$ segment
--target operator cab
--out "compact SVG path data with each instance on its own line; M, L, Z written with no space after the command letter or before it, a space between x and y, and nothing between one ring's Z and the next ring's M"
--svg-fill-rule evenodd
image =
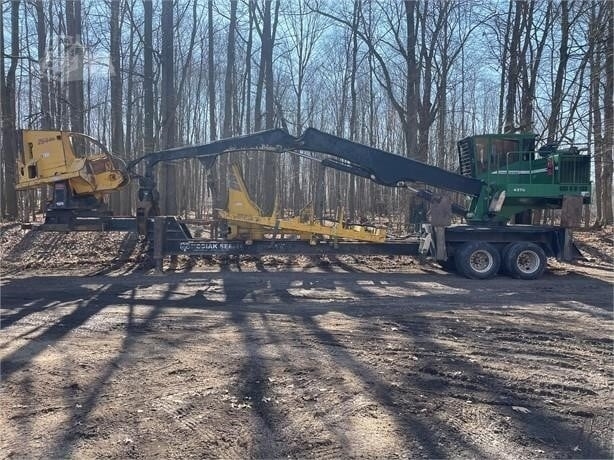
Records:
M571 196L578 196L584 204L590 203L590 156L579 154L579 149L575 148L561 149L558 145L548 144L536 151L536 134L497 134L472 136L459 141L458 147L461 175L479 179L488 185L488 190L483 197L474 199L471 206L472 213L479 216L492 215L503 222L518 214L530 209L559 209L563 207L563 201Z
M463 176L484 178L487 174L499 174L508 169L510 164L521 162L532 163L535 159L535 150L536 136L532 134L497 134L493 135L481 135L465 138L458 142L458 149L461 172Z

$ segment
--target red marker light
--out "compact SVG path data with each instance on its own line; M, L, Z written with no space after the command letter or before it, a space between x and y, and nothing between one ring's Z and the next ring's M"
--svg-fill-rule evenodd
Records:
M552 159L548 159L547 164L546 170L547 174L548 175L550 176L554 174L554 163Z

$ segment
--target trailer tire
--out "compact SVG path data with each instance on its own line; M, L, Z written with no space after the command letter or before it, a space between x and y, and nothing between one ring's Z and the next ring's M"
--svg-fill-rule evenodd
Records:
M456 268L459 273L469 278L478 279L488 279L494 277L498 273L501 263L501 257L498 250L491 244L484 242L467 242L462 245L455 254Z
M501 251L501 261L499 273L501 275L507 275L509 274L506 261L508 260L508 256L509 250L515 243L509 243L508 245L504 247Z
M535 243L525 242L517 242L509 245L504 252L504 258L503 262L506 273L515 278L526 280L531 280L539 278L545 270L547 263L546 255L543 249Z

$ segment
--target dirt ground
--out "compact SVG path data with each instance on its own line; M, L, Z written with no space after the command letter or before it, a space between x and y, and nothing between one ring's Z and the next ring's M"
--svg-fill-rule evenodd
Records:
M220 259L195 262L184 260L161 276L149 271L135 239L118 234L44 235L5 225L2 229L1 328L0 458L449 458L613 458L612 387L614 382L612 320L614 278L611 230L580 235L589 260L572 266L553 262L543 279L522 282L501 276L489 281L468 280L410 259L379 257Z

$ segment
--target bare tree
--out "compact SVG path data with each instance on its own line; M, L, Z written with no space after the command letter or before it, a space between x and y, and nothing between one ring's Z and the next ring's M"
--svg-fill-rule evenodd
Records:
M570 27L569 20L569 5L566 0L561 3L561 34L559 52L559 63L556 76L553 95L551 115L548 119L547 128L547 142L554 142L559 126L560 114L562 106L564 93L563 92L563 80L567 69L567 65L569 57L569 51L568 47Z
M161 24L162 41L161 48L161 121L160 145L163 150L176 146L176 97L174 77L174 44L173 36L175 32L174 27L174 2L170 0L162 1ZM177 172L175 163L167 162L162 165L161 172L160 191L163 201L161 205L161 211L166 214L177 214Z
M384 90L400 120L404 136L404 149L406 154L421 160L426 160L426 151L421 151L418 144L419 122L419 113L426 114L422 107L425 100L431 101L427 93L422 101L420 97L421 79L419 62L417 56L428 56L428 50L418 48L419 24L425 24L418 21L420 14L417 1L406 1L401 4L393 2L379 5L384 24L376 24L366 20L359 10L361 28L353 27L354 20L339 16L319 9L319 13L355 31L368 48L377 64L377 70L374 75L380 86ZM402 60L404 83L400 85L395 77L398 67L398 60L386 57L391 52ZM384 29L389 36L382 37L377 34ZM386 45L386 50L380 47ZM424 125L428 124L425 118ZM428 110L430 119L430 107ZM398 89L401 85L402 91Z
M276 27L280 4L280 0L276 0L272 11L273 1L264 1L262 6L254 2L255 7L259 14L259 18L262 23L260 27L255 23L261 39L261 52L257 92L255 106L255 127L256 131L260 130L262 125L261 101L263 88L265 96L265 128L269 129L274 127L275 116L273 66L273 50L275 42ZM262 206L265 213L270 214L273 210L277 195L277 185L278 157L271 155L265 155L263 179L261 185L263 200Z
M144 22L143 49L144 70L143 71L143 90L144 98L143 102L144 120L144 130L143 134L144 140L144 149L147 153L153 151L155 147L154 132L154 102L153 89L154 85L153 68L153 36L152 32L153 20L153 8L151 0L143 0Z
M236 84L235 80L236 76L235 61L235 40L237 21L237 8L238 0L231 0L230 5L230 19L228 29L227 51L226 68L224 88L224 116L222 134L223 138L232 136L233 120L233 102L236 92Z
M531 4L527 6L527 17L525 20L525 35L523 47L519 57L520 61L521 77L522 85L520 99L520 129L524 131L534 131L534 102L536 98L536 94L537 82L544 49L550 34L554 18L552 2L548 2L545 12L541 21L542 27L537 27L535 15L535 5ZM561 66L564 72L567 66L566 55L566 45L561 45L560 52Z
M42 0L38 0L33 3L36 11L37 48L38 53L40 80L41 104L40 103L41 113L41 129L50 129L52 125L51 113L49 95L49 79L46 59L48 60L46 42L47 44L47 34L46 21L43 2Z
M614 223L612 193L614 149L614 3L608 2L602 7L607 8L605 29L607 30L606 37L605 52L606 62L604 71L605 77L604 99L605 103L604 112L604 120L605 134L603 154L603 166L601 179L602 183L601 200L603 207L603 224L609 225Z
M120 3L112 0L110 3L110 61L109 73L110 81L111 105L110 119L111 121L111 148L112 152L119 155L123 155L124 143L124 137L123 112L122 108L123 104L123 93L121 73L121 33L120 10ZM111 201L112 206L115 211L121 211L121 201L128 201L123 192L112 196Z
M310 65L314 59L315 48L325 29L320 16L309 12L303 3L299 1L295 13L285 19L290 48L288 52L288 73L291 80L291 84L295 99L294 131L298 134L303 132L305 121L305 94L309 89L308 85L313 83L313 78L310 72ZM303 173L301 169L301 157L293 155L290 161L290 174L292 178L289 191L290 201L295 213L299 211L302 203L300 190Z
M252 130L252 106L251 108L252 100L251 94L252 80L252 57L253 40L254 18L254 10L251 5L252 2L248 2L248 35L246 43L245 60L245 74L244 85L242 90L243 96L242 113L244 113L245 121L245 126L244 131L249 134Z
M596 226L612 224L612 154L614 130L612 117L613 113L613 79L612 61L613 45L612 26L614 17L611 3L594 3L590 7L589 38L594 48L590 58L590 124L592 128L593 152L595 172L595 189L594 200L596 207Z
M214 49L214 35L213 12L213 2L208 2L208 78L209 110L209 136L211 141L217 139L216 103L215 89L215 76Z
M509 63L506 74L507 78L501 82L503 83L507 82L506 98L504 114L503 127L504 132L510 132L515 130L516 98L518 91L520 76L520 46L522 31L525 26L526 14L528 4L521 1L515 1L515 12L513 22L511 22L511 6L508 18L508 25L511 29L511 36L509 44L504 44L507 48L506 53L509 57Z
M68 88L68 99L71 130L77 132L84 132L84 108L83 69L84 49L82 41L82 31L81 0L66 0L66 28L65 51L67 63L67 71L66 80Z
M0 52L3 56L0 60L0 91L2 122L2 144L1 149L4 173L2 209L2 217L7 216L13 219L18 216L17 197L14 185L16 180L15 155L17 148L16 125L16 74L19 57L19 7L21 3L17 0L12 0L11 5L11 44L10 65L6 74L4 63L4 35L3 18L0 19Z
M603 208L601 199L602 195L601 190L603 186L601 173L602 171L603 160L604 140L602 132L601 95L601 63L603 60L603 46L596 46L590 60L590 98L589 100L591 109L590 116L592 131L594 164L595 172L595 192L594 201L596 205L596 225L602 225L603 221ZM597 42L601 39L602 33L601 29L603 16L602 11L597 12L597 5L593 4L591 8L591 18L590 22L591 36L591 41Z

